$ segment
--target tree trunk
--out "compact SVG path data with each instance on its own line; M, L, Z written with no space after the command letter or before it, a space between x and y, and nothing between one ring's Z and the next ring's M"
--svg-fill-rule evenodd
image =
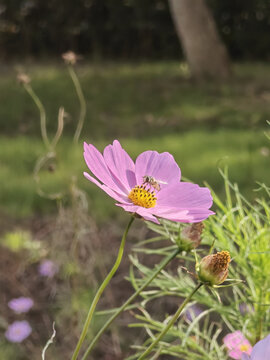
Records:
M230 74L230 61L225 47L220 39L212 16L204 0L169 0L170 7L175 26L191 71L192 76L196 78L210 77L211 78L227 78Z

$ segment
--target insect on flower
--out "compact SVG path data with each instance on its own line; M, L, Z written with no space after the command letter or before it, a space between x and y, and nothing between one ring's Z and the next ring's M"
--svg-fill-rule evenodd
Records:
M126 211L138 215L146 220L159 223L159 218L162 218L178 222L194 223L202 221L215 213L210 210L212 203L212 197L209 189L192 183L181 181L181 172L172 155L167 152L161 153L154 151L146 151L140 154L134 162L122 147L119 141L115 140L112 145L106 146L102 154L91 144L84 144L84 157L91 174L85 172L84 174L87 179L99 187L116 201L116 205L121 207Z
M160 188L161 190L160 184L166 184L168 183L160 180L156 180L153 176L146 175L144 176L143 177L143 184L148 184L149 186L154 188L155 190L160 191Z

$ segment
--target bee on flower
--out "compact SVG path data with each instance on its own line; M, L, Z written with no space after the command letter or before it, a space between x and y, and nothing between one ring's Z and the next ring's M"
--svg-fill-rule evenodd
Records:
M149 221L159 223L158 218L164 218L173 221L180 222L193 223L200 222L215 213L210 210L212 203L212 197L209 189L205 187L201 187L195 184L181 181L181 172L172 155L167 152L161 153L154 151L146 151L140 154L134 162L122 147L119 141L115 140L112 145L106 146L102 155L92 144L84 144L84 158L88 167L92 174L85 172L85 177L103 190L110 196L117 201L116 205L121 207L126 211L137 215Z

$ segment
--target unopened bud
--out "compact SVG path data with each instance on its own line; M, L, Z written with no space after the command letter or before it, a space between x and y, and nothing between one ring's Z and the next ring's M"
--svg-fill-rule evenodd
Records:
M17 80L20 84L24 85L22 84L29 84L31 81L30 77L27 74L23 73L19 73L17 76Z
M191 225L187 226L182 230L181 235L181 242L187 245L188 250L191 250L192 248L196 248L200 245L201 241L201 236L204 226L202 222L198 222L200 223L194 223Z
M229 264L231 260L230 255L228 251L221 251L216 254L212 254L205 257L201 260L199 267L198 276L201 281L205 283L209 283L211 285L217 285L223 283L226 279L228 274L228 270Z
M80 58L81 60L81 56L80 56L76 54L72 51L68 51L68 52L62 54L62 57L66 64L71 65L77 64L76 63Z

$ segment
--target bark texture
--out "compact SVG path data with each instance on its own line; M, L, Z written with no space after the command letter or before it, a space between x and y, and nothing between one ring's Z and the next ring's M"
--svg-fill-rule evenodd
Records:
M204 0L169 0L170 7L177 33L181 43L192 74L196 78L203 78L207 77L214 78L225 78L229 76L231 72L228 54L225 47L221 41L218 34L213 17Z

